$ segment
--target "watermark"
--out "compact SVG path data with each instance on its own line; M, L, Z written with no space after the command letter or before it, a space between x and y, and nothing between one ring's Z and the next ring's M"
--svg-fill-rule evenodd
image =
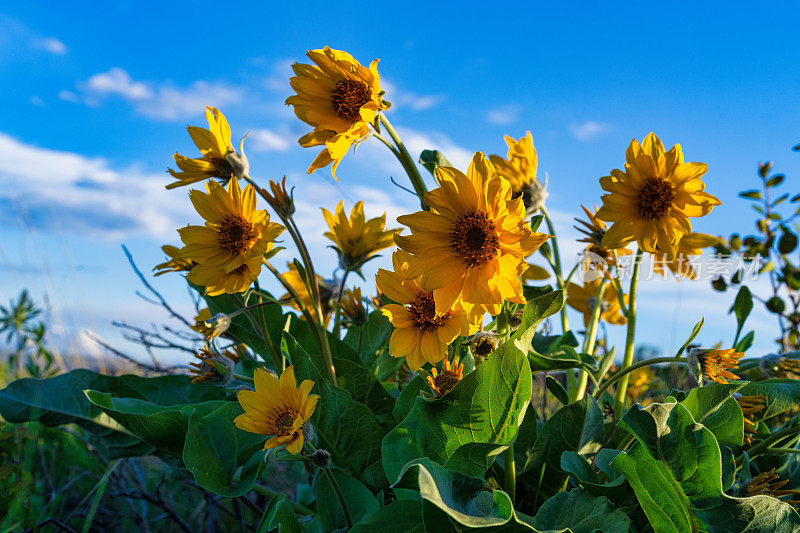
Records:
M755 281L766 261L760 254L746 260L742 255L720 254L688 255L679 254L672 260L665 256L657 257L651 254L644 254L641 260L639 280L660 279L664 275L678 275L684 278L692 277L697 280L710 281L719 278L729 280L735 276L740 281ZM608 268L608 264L602 256L588 250L578 254L579 266L576 274L583 283L593 282L604 276ZM617 274L621 281L630 281L634 268L635 254L617 256L616 262Z

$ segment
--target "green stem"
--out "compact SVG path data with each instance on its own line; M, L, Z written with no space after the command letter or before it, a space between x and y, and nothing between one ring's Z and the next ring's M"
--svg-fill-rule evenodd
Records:
M503 456L504 460L505 484L504 487L513 505L515 504L516 482L515 461L514 446L512 442L504 452Z
M347 530L352 529L353 525L352 519L342 492L330 469L327 467L322 469L325 474L330 482L338 499L344 513L347 526Z
M256 492L270 499L280 493L264 486L258 484L254 484L252 488ZM287 498L287 501L296 512L303 515L313 515L317 513L308 508Z
M592 395L596 398L600 397L607 389L617 381L626 377L630 373L640 368L661 363L682 363L688 360L685 358L676 358L671 356L669 357L663 357L653 358L633 364L621 370L614 374L595 391Z
M254 382L253 378L240 374L234 373L233 377L238 380L241 381L253 384Z
M427 189L423 181L415 162L411 157L405 146L400 138L385 115L382 113L379 115L380 121L395 144L397 148L397 152L395 154L408 175L416 193L420 200L422 208L428 210L424 201L424 197L427 192Z
M591 316L585 334L583 348L582 352L592 356L595 346L598 326L602 309L602 297L608 280L604 276L601 281L597 292L595 298ZM574 392L574 397L570 397L570 401L573 402L583 398L588 381L589 374L587 370L581 369L578 375L577 387Z
M336 300L336 306L335 310L334 323L333 334L335 339L340 339L341 335L341 309L340 305L344 290L345 282L350 271L349 269L345 269L339 288Z
M552 236L551 242L552 246L553 262L551 263L557 282L557 287L566 293L566 284L563 278L561 261L557 238L554 225L545 206L540 207L549 231ZM575 373L571 368L566 371L567 389L570 398L577 396L578 382ZM569 329L566 306L560 310L560 316L562 329L562 333L566 333Z
M642 249L638 249L636 255L631 280L629 292L629 301L627 317L626 343L622 366L622 372L633 364L635 324L636 324L637 294L638 281L643 253ZM618 414L621 413L624 406L629 378L628 373L621 373L622 380L616 390L615 403L615 410Z
M263 331L263 339L266 343L276 365L276 370L280 369L281 373L286 368L285 358L276 348L271 338L267 325L266 317L264 314L263 306L267 304L272 304L275 302L264 302L262 293L257 278L254 285L258 295L259 301L255 306L259 306L259 316Z
M764 449L764 453L787 454L800 454L800 449L792 448L769 448L765 450Z
M772 434L753 446L748 450L748 454L751 458L765 451L773 444L787 437L795 435L800 433L800 426L793 426L784 428ZM741 465L743 460L743 454L736 458L735 463L737 467Z
M327 336L327 331L319 324L314 320L296 291L280 272L272 265L264 259L263 263L275 276L295 301L308 324L325 362L328 375L332 384L338 386L335 369L333 363Z

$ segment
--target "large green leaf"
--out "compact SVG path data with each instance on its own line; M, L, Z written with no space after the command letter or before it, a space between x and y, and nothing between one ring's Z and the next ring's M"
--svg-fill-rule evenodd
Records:
M343 342L357 352L361 361L366 364L371 364L376 354L388 341L393 330L393 326L389 320L379 309L370 313L366 322L363 326L354 326L349 328L343 340Z
M382 448L383 465L388 479L396 479L403 467L413 459L426 457L467 475L482 476L496 455L513 442L532 393L532 379L526 355L537 326L545 317L555 313L563 307L563 291L555 291L530 301L524 309L519 327L509 340L502 345L476 370L468 374L443 398L432 400L417 397L412 409L400 424L385 437Z
M416 375L402 390L395 403L393 411L394 417L398 422L402 422L411 411L419 395L420 391L430 391L430 388L425 378L420 375Z
M341 492L349 513L354 524L358 523L366 519L380 508L378 501L366 486L356 479L340 470L332 469L331 472ZM320 472L315 488L315 492L318 512L326 531L331 531L346 527L346 519L335 491L328 477Z
M182 457L184 464L192 473L198 485L217 494L229 497L237 497L249 492L264 464L264 453L262 449L265 437L240 430L235 426L234 419L244 412L238 403L226 402L218 408L205 416L201 416L196 412L189 417Z
M91 402L143 441L158 449L178 457L182 456L189 418L194 415L204 416L231 402L220 400L215 400L193 404L162 405L134 398L119 398L103 392L86 390L85 395Z
M571 475L590 495L606 497L617 503L623 502L632 496L631 490L622 474L608 465L620 451L608 449L601 449L595 460L597 471L586 457L573 451L566 451L562 453L560 463L561 469Z
M318 446L325 449L331 453L335 462L361 479L367 469L380 460L380 447L384 433L372 413L365 405L354 400L348 392L329 383L304 349L290 334L284 333L283 341L291 357L298 381L309 379L315 382L313 393L319 394L320 398L311 420L318 440Z
M689 412L697 423L701 423L713 433L719 443L734 446L741 446L743 439L744 418L740 407L732 396L733 393L742 388L743 383L715 384L700 387L696 387L689 391L680 402Z
M770 418L796 406L800 403L800 380L788 379L769 379L747 384L737 391L744 395L764 395L766 398L766 409L763 411L754 415L755 419L766 419Z
M627 478L652 526L656 532L694 532L702 526L703 530L712 532L767 531L798 531L800 527L800 515L787 504L768 496L736 498L724 494L722 487L722 466L719 446L712 432L694 420L688 409L679 403L652 404L644 408L635 403L619 422L636 437L637 441L630 450L619 454L612 464Z
M0 391L0 414L6 421L18 423L36 421L49 426L75 423L87 429L92 435L92 444L104 455L110 458L145 455L155 451L153 447L125 431L116 429L98 419L102 412L100 408L92 404L82 392L87 389L113 393L117 395L151 401L163 405L201 402L225 398L227 394L223 389L204 385L195 385L185 376L168 376L148 378L133 375L107 376L92 371L80 369L46 379L35 379L27 378L15 381Z
M354 526L349 533L372 533L376 531L383 533L425 533L425 528L422 522L422 511L421 502L417 500L399 500L381 508L365 520Z
M535 528L550 530L560 528L568 528L574 533L592 533L596 531L607 533L628 533L630 525L630 521L626 515L620 511L613 509L613 505L604 497L595 498L578 489L574 489L568 492L561 492L550 498L539 509L532 523Z
M257 533L302 533L304 530L299 521L286 496L279 493L272 497L269 502L266 510L257 528Z
M562 453L572 451L582 455L593 454L602 447L604 427L602 411L593 397L587 396L580 400L561 408L548 419L538 433L536 440L522 471L539 487L545 493L556 492L562 484L567 475L560 469Z

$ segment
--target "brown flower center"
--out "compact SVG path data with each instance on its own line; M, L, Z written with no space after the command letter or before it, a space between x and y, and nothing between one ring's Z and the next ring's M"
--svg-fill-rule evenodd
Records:
M643 185L639 192L637 203L637 210L640 217L649 220L660 218L666 214L675 196L671 183L659 178L651 177L645 180Z
M330 101L333 109L338 117L349 122L355 122L360 120L360 110L363 105L370 101L370 91L368 86L363 82L348 78L344 78L336 82L335 87L331 95Z
M434 378L434 383L438 392L438 396L441 397L451 391L460 380L458 375L449 371L444 371Z
M221 178L224 180L230 179L234 173L234 167L224 158L217 157L206 154L202 158L213 164L215 169L209 174L213 177Z
M492 354L495 348L495 344L494 340L488 337L484 337L478 339L475 344L473 350L474 354L480 357L487 357Z
M469 267L479 266L493 259L499 249L499 238L494 225L485 212L479 211L475 212L469 212L464 215L454 224L451 233L451 247L454 253Z
M436 329L444 323L450 316L450 312L441 315L437 315L432 292L426 291L420 291L414 301L409 304L408 309L410 313L412 322L417 329L428 332Z
M296 409L285 408L276 414L273 424L275 428L275 432L276 436L286 436L292 433L294 429L294 423L298 413Z
M240 255L248 249L253 240L257 235L253 225L239 214L228 214L219 221L218 226L218 230L217 243L221 248L232 255Z

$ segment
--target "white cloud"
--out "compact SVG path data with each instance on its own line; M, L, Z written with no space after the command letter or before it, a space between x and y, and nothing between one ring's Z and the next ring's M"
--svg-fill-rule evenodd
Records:
M38 96L32 96L30 99L31 104L37 107L44 107L45 105L44 101Z
M608 132L611 128L610 124L598 122L592 120L588 120L582 123L574 123L569 126L569 130L575 139L582 142L589 142L594 140L604 133Z
M57 55L66 55L68 51L67 46L63 42L56 38L52 37L48 37L46 38L37 39L35 42L36 47Z
M114 170L105 159L88 157L79 154L42 148L23 143L7 134L0 133L0 178L6 186L0 192L0 218L4 224L17 224L22 217L29 224L42 229L61 229L73 234L82 233L111 238L134 234L141 234L174 240L176 228L192 220L191 206L182 191L167 191L163 188L171 179L165 174L146 174L134 167L121 170Z
M397 129L400 136L413 158L417 160L423 150L427 149L440 150L455 167L465 171L471 160L474 152L462 147L446 135L436 131L426 132L407 128L399 127Z
M251 131L248 141L249 149L255 152L280 152L287 151L291 145L292 139L288 132L278 133L270 129L262 128Z
M386 91L386 99L392 103L393 108L408 109L415 112L427 110L445 101L445 95L421 95L400 89L394 84L382 77L380 83L382 89Z
M195 115L207 105L221 107L227 104L236 103L243 99L244 89L226 83L198 80L186 87L179 87L169 83L159 83L134 80L126 70L114 66L106 72L94 74L85 81L75 84L79 94L65 90L60 92L60 98L69 101L81 101L88 106L98 106L107 98L117 97L131 104L140 115L163 120L179 120Z
M486 119L490 124L503 126L517 122L520 110L518 106L504 106L489 110L486 114Z

